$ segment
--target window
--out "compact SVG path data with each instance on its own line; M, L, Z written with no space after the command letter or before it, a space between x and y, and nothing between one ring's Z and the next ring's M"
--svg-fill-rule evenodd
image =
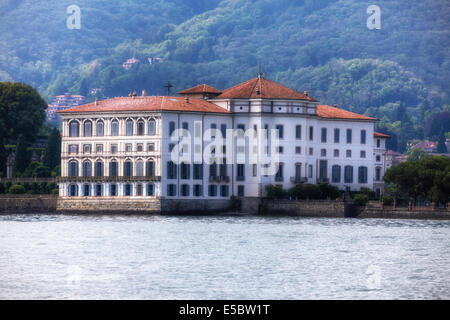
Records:
M144 121L140 120L139 120L137 124L137 132L138 136L143 136L145 132L145 125Z
M283 153L284 149L284 147L280 146L278 148L278 153L281 154Z
M382 156L378 155L376 157L376 162L380 162L381 161L381 157Z
M138 161L137 164L137 176L139 177L143 177L144 175L144 165L143 161Z
M78 154L78 145L69 145L69 154Z
M132 136L133 134L133 120L130 119L126 121L126 135L128 136Z
M182 184L181 187L181 195L185 197L188 197L190 194L189 185L187 184Z
M103 188L102 184L99 184L95 185L95 196L100 197L101 197L103 193L102 190L103 192Z
M347 129L346 132L346 140L348 144L351 144L352 142L352 129Z
M194 196L197 197L201 197L202 195L202 185L197 184L195 185L194 186Z
M211 197L216 197L217 195L217 185L209 185L208 190L208 195Z
M175 164L171 161L170 161L168 162L167 163L167 171L168 179L176 179L177 177L177 165Z
M90 121L86 121L84 124L84 136L87 137L91 137L92 135L92 122Z
M252 167L253 178L254 177L258 176L257 175L257 164L253 164Z
M226 124L221 124L221 133L223 138L226 138L226 134L227 126Z
M155 150L155 144L153 143L148 143L147 146L147 151L150 152L154 152Z
M150 119L148 123L148 135L153 136L156 134L156 123L154 119Z
M155 190L154 185L152 184L147 184L147 196L154 196Z
M69 177L78 177L78 162L74 160L72 161L70 161L69 164L68 173Z
M245 180L245 168L244 164L237 164L237 175L236 179L239 181L241 181Z
M308 178L312 178L313 176L313 167L314 166L310 165L308 167Z
M168 187L167 194L168 192L168 196L176 196L176 185L174 184L168 184L167 189Z
M313 155L313 148L309 148L309 155Z
M91 177L92 175L92 163L89 161L84 161L83 164L83 177Z
M213 140L216 136L217 132L216 133L217 125L214 123L212 123L211 126L211 137Z
M376 145L377 143L377 148L380 148L381 147L381 143L380 139L377 139Z
M229 189L228 185L222 185L220 189L221 191L221 192L220 196L223 197L228 197L229 195Z
M366 158L366 151L362 150L360 152L360 158Z
M175 130L175 122L171 121L169 123L169 136L171 136Z
M141 143L137 144L137 152L143 152L143 145L144 144Z
M143 188L142 184L137 184L136 187L136 195L138 196L142 196L143 194Z
M190 164L186 163L181 163L180 170L181 179L187 180L190 179Z
M91 146L90 144L87 144L83 145L83 153L88 154L92 153L91 152Z
M346 156L347 158L351 158L352 154L351 150L346 150Z
M203 164L193 164L193 179L195 180L199 180L203 179Z
M312 142L313 138L313 131L314 133L313 129L314 130L313 126L310 126L309 129L309 140L311 140Z
M326 143L327 141L327 129L325 128L321 128L321 141L322 143Z
M125 184L124 187L124 196L131 196L132 194L132 185L130 184Z
M300 125L296 125L296 139L301 139L302 137L302 126Z
M209 176L212 177L216 177L217 175L217 166L216 162L213 162L213 163L209 165Z
M376 167L376 180L379 181L381 180L381 169L380 167Z
M103 145L101 144L97 144L96 147L96 153L103 153Z
M341 179L341 166L337 165L333 165L332 168L332 182L335 183L340 183Z
M321 149L321 155L322 157L326 157L326 149Z
M183 132L182 133L183 136L186 137L189 135L189 126L188 122L183 122L182 125Z
M340 141L340 130L339 128L335 128L334 131L334 143L339 143Z
M296 154L301 154L301 147L300 146L296 146L296 150L295 148L296 152Z
M245 195L245 189L243 185L239 185L237 189L238 191L238 196L240 197L244 197Z
M118 146L116 144L112 144L114 145L111 145L111 153L113 154L117 153L118 149Z
M134 176L133 175L133 163L130 161L128 160L124 162L123 173L124 171L123 176L128 177Z
M117 177L118 175L118 163L115 161L113 161L109 163L109 176L112 177Z
M283 175L283 169L284 166L281 162L278 166L278 168L277 172L275 176L275 181L282 181L284 180Z
M104 176L104 165L102 161L96 161L95 163L94 170L94 174L96 177L100 177Z
M117 196L118 194L118 189L116 184L111 184L110 187L110 196Z
M327 170L328 168L327 164L328 164L327 160L320 160L319 163L319 178L322 179L326 179L328 178L328 174Z
M104 136L104 125L103 121L98 121L97 124L97 136Z
M227 175L227 165L226 161L227 161L225 157L223 160L223 163L219 165L220 176L222 177L226 177Z
M339 150L338 149L334 149L334 157L339 157Z
M117 120L113 120L111 123L111 135L114 136L118 136L119 132L119 124Z
M353 167L351 166L345 166L344 169L344 182L347 183L353 183Z
M125 147L125 152L132 152L132 144L126 144Z
M367 167L363 166L360 166L358 169L358 182L361 183L367 183L368 178L367 175L368 171Z
M77 196L78 194L78 186L73 184L71 186L70 184L69 191L69 196Z
M79 135L79 123L76 121L71 121L69 124L69 137L78 137Z
M169 152L172 152L173 148L174 150L175 144L171 143L170 145L169 143Z
M146 162L146 175L147 177L151 177L155 176L155 162L152 160L150 160Z
M366 130L361 130L361 144L366 144Z
M296 163L295 166L295 179L298 180L301 178L301 163Z
M278 133L278 137L279 139L283 139L284 134L283 130L284 132L284 128L283 125L276 125L276 129Z
M90 189L91 189L89 184L85 184L84 186L83 184L83 196L87 197L90 196Z

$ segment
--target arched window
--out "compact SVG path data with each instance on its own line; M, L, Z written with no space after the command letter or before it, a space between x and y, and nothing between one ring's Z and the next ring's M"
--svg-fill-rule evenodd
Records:
M358 182L361 183L367 183L368 179L368 168L364 166L360 166L358 169Z
M78 186L75 184L73 184L69 186L69 196L77 196L78 194Z
M137 176L140 177L144 176L144 168L143 161L138 161L137 164Z
M137 127L137 132L138 130L137 134L140 136L143 136L145 133L145 125L144 121L140 120L139 122L138 120Z
M152 160L150 160L146 162L146 176L149 177L155 176L155 162Z
M151 136L155 135L156 131L156 123L154 119L150 119L148 123L148 134Z
M124 172L123 176L128 177L134 176L133 175L133 163L130 161L128 160L124 162Z
M74 160L70 161L69 164L68 173L69 177L78 177L78 162Z
M93 174L97 177L101 177L104 176L104 163L100 160L99 160L95 162L95 174Z
M113 120L111 123L111 136L118 136L119 134L119 124L117 120Z
M91 161L88 160L83 162L82 175L84 177L88 177L92 176L92 165Z
M117 177L118 175L118 165L117 161L113 161L109 163L109 176L112 177Z
M126 125L126 135L128 136L132 136L133 134L133 122L130 118L130 120L127 120Z
M351 166L345 166L344 171L344 182L347 183L353 183L353 167Z
M97 136L104 136L104 125L103 121L98 121L97 124Z
M71 121L69 124L69 136L72 137L78 137L79 135L79 123L76 121Z
M332 182L335 183L339 183L341 180L341 166L337 165L333 165L332 168Z
M86 121L84 124L84 136L87 137L91 137L92 135L92 122L90 121Z

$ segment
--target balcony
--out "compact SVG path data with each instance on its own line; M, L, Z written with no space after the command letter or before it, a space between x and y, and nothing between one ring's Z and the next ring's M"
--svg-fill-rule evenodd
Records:
M295 176L297 177L291 177L290 180L292 183L305 183L309 180L305 177L299 177Z
M123 176L108 176L98 177L90 176L88 177L59 177L57 182L71 182L75 183L80 182L78 183L93 182L108 182L112 183L129 182L147 182L151 181L155 182L157 181L161 181L161 176L129 176L131 177Z
M317 183L320 184L328 184L330 182L329 178L317 178Z

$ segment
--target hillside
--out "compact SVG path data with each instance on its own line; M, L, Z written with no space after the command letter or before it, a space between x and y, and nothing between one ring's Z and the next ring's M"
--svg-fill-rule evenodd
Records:
M336 104L344 108L383 119L380 126L391 131L399 127L399 113L408 115L411 125L410 136L421 136L423 124L432 114L449 108L450 102L450 20L450 2L444 0L422 1L416 0L378 1L381 11L381 30L369 30L366 26L368 1L358 0L217 0L121 1L117 0L77 1L82 11L82 30L69 30L64 26L67 15L64 9L73 2L62 0L55 4L40 0L0 0L0 76L0 80L24 81L37 87L47 100L67 90L85 95L93 88L102 88L100 98L127 95L130 91L146 89L150 94L164 94L164 85L168 80L175 86L174 91L205 82L219 88L225 88L255 76L260 64L265 76L300 91L307 90L323 103ZM146 63L148 57L164 58L164 63L156 64L140 63L126 71L121 64L132 56Z

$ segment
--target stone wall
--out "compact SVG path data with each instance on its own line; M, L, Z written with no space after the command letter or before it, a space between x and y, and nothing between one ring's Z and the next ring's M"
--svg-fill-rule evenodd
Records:
M67 213L79 212L82 213L160 213L161 202L159 198L153 199L135 199L127 197L107 198L98 198L94 197L82 198L69 198L59 197L56 208L58 212Z
M187 200L179 199L161 199L161 213L166 214L212 214L216 213L219 214L228 213L234 211L233 200L221 199L185 199Z
M51 213L56 211L57 202L58 196L56 195L0 195L0 213Z
M261 214L268 215L276 214L277 215L291 215L309 217L345 217L345 207L343 201L312 200L304 201L306 200L285 200L263 199L261 201Z

